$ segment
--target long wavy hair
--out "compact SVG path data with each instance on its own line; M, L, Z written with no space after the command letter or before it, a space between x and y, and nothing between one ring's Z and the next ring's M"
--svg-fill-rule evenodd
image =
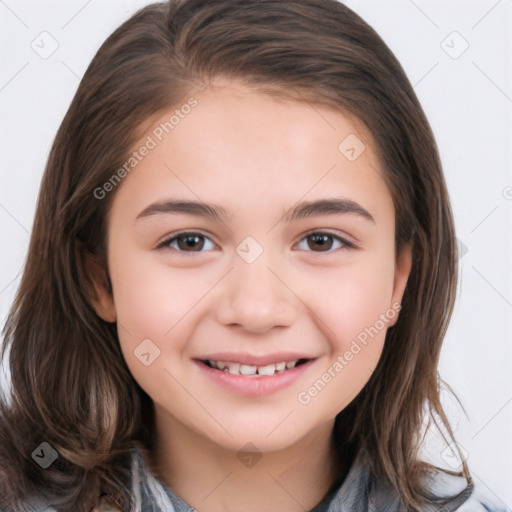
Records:
M173 0L144 7L124 23L105 41L88 67L56 136L43 176L24 272L4 330L2 358L8 358L12 387L0 404L0 495L8 510L20 510L25 496L36 496L59 511L90 510L101 490L110 489L118 495L123 511L131 508L127 458L134 446L152 449L153 413L151 400L133 379L122 357L115 326L100 319L92 305L94 289L86 259L96 259L106 286L110 287L106 254L106 218L116 190L99 199L96 192L122 167L140 134L139 128L156 114L177 105L217 76L239 80L261 91L330 107L356 116L371 132L396 211L396 249L409 241L413 247L413 263L397 324L388 330L382 356L370 380L355 399L337 416L334 433L341 453L350 447L367 452L376 476L387 481L399 495L405 509L419 510L430 498L421 484L428 465L419 456L424 420L441 425L453 441L453 434L440 402L440 380L437 368L442 341L452 312L457 280L457 259L453 219L436 143L425 115L399 62L377 33L357 15L337 0ZM41 470L30 455L42 441L48 442L60 455L48 469ZM465 461L461 473L471 482Z

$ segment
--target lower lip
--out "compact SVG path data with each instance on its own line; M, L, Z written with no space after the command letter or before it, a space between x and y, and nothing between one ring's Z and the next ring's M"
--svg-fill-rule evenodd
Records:
M227 390L234 393L247 396L264 396L269 395L293 384L307 372L315 360L312 359L292 369L269 376L254 376L234 375L227 372L212 368L200 361L195 361L204 375L218 385Z

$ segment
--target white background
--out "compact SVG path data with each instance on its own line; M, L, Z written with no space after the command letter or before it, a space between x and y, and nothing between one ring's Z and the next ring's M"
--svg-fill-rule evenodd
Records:
M354 0L346 2L378 31L402 63L428 116L438 142L452 199L459 239L462 247L460 292L453 320L443 349L440 368L441 375L455 391L466 411L467 419L448 397L445 402L468 460L474 480L502 505L512 510L512 260L512 35L512 0L453 1L407 0L395 1ZM101 43L128 16L147 2L141 0L37 1L0 0L0 42L2 50L0 77L0 320L3 325L17 285L27 249L40 179L51 143L84 71ZM30 45L51 50L52 38L59 44L57 50L45 60Z

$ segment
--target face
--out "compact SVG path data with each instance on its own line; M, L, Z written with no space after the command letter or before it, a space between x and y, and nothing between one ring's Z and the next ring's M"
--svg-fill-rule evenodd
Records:
M410 250L395 254L395 211L370 140L354 120L333 110L295 101L271 97L235 82L217 82L194 96L198 103L167 134L161 127L175 111L175 107L153 122L135 149L152 138L154 145L117 187L108 219L108 263L113 292L111 296L98 287L97 314L118 324L119 341L127 364L136 381L154 401L157 417L225 448L237 450L250 441L262 451L284 449L319 428L332 424L336 415L360 392L376 367L383 348L386 330L395 322L410 267Z

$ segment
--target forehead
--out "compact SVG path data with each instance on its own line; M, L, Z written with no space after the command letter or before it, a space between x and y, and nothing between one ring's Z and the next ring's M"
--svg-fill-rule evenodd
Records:
M176 105L150 119L140 127L140 139L134 146L135 152L151 139L151 148L123 181L121 188L131 204L140 206L170 195L212 200L229 208L232 201L234 208L249 205L249 200L254 199L281 208L285 202L290 206L302 199L313 200L327 195L344 196L365 201L372 198L384 198L388 207L390 200L371 138L361 122L354 117L328 107L279 95L271 95L238 82L218 81L185 97L182 105Z

